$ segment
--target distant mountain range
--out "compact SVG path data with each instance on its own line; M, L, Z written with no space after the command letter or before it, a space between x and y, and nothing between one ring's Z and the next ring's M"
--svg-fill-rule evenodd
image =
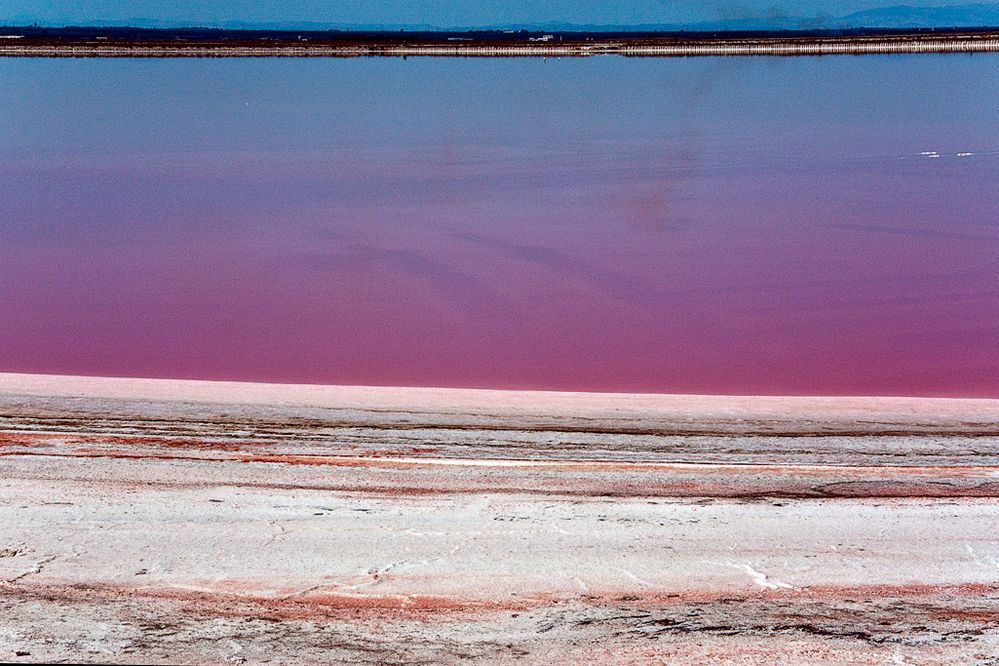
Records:
M840 17L772 14L765 16L690 23L626 25L583 25L567 23L543 23L494 26L503 29L518 29L564 31L653 31L657 30L668 31L684 30L691 31L760 30L802 30L825 29L874 28L901 29L910 28L999 27L999 3L992 4L977 3L959 6L922 8L907 6L895 6L857 12Z
M900 28L935 27L993 27L999 25L999 3L987 4L979 3L952 7L921 8L902 6L883 8L852 13L838 20L852 25L848 27L877 27Z
M256 22L234 21L198 23L141 18L122 20L40 20L29 15L0 17L0 24L12 25L77 26L93 26L158 28L206 27L236 30L354 30L365 31L498 30L615 32L630 31L673 31L788 30L867 28L914 28L999 27L999 3L988 4L977 3L958 6L928 8L905 6L896 6L856 12L841 17L771 14L765 16L690 23L663 23L631 25L605 24L578 24L563 22L519 23L471 26L439 26L424 24L358 24L296 21L286 22Z

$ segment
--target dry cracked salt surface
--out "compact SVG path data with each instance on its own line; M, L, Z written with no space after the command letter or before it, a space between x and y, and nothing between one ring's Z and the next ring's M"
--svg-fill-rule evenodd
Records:
M562 663L588 659L602 663L999 664L999 401L880 398L764 398L625 395L303 386L0 375L0 661L156 663Z

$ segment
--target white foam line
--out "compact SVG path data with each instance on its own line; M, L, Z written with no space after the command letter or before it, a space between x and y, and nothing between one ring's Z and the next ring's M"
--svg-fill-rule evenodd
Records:
M483 409L489 415L527 415L560 416L569 414L614 419L634 417L670 419L785 417L792 414L795 418L840 416L849 417L902 414L911 419L917 412L944 419L978 417L999 418L999 399L895 397L765 396L611 393L448 388L283 384L221 381L120 378L0 373L0 395L84 398L98 400L165 401L191 404L264 405L275 407L314 407L369 410L410 410L459 414Z

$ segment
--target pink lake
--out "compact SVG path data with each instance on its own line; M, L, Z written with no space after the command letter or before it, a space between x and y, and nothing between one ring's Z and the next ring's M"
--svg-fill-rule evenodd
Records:
M2 60L0 70L0 371L315 383L737 394L831 394L999 397L999 86L999 56L981 55L697 59Z

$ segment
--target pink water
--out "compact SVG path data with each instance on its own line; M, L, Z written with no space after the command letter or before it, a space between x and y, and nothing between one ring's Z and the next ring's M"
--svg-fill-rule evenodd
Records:
M999 396L999 56L978 55L771 59L413 60L2 61L0 69L0 371L324 383L703 393Z

